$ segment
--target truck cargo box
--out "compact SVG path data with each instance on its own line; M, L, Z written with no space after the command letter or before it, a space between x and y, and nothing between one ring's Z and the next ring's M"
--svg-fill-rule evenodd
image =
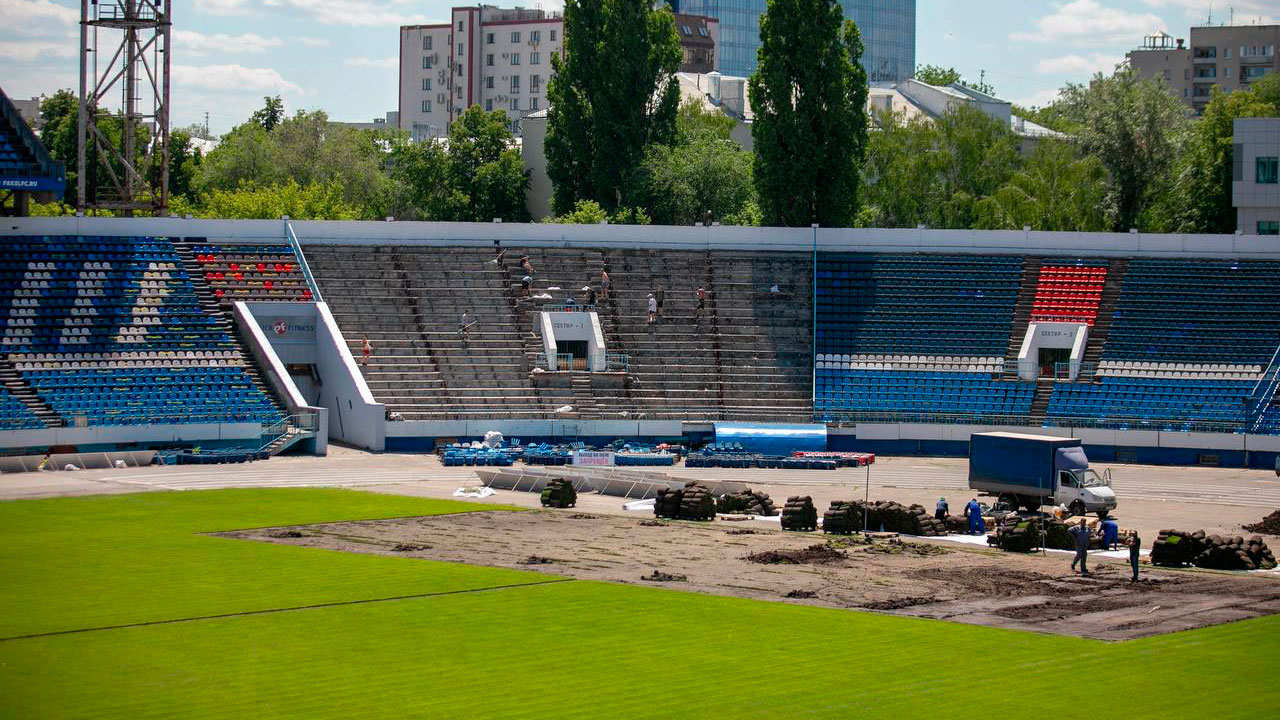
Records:
M969 487L993 494L1012 493L1029 496L1054 495L1056 488L1055 472L1060 450L1082 446L1081 439L1004 432L974 433L971 437ZM1083 458L1082 450L1062 454Z

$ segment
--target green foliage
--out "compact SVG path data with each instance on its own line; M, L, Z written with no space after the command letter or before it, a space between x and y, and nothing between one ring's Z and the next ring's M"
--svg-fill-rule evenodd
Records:
M752 128L755 149L754 177L764 224L779 226L805 226L815 222L831 228L852 225L859 206L859 170L867 144L867 77L859 62L864 48L857 26L844 20L842 5L834 0L769 0L767 13L761 17L758 67L748 86L755 118Z
M1103 232L1109 227L1103 203L1107 187L1106 172L1101 162L1094 156L1080 156L1070 144L1053 140L1042 140L1021 170L995 192L977 203L975 227L983 229L1020 229L1027 227L1039 231L1070 231Z
M244 219L271 219L286 216L300 220L362 220L361 208L348 204L343 197L343 190L337 182L315 183L303 186L291 178L282 182L265 186L257 186L247 181L234 190L213 189L192 199L177 195L171 204L171 212L205 218Z
M969 105L957 105L936 119L917 117L908 119L900 114L886 113L877 116L880 130L871 137L864 172L867 181L866 200L871 212L859 216L859 224L880 227L915 227L921 224L936 228L970 228L977 221L977 204L1005 184L1020 165L1017 139L1006 124Z
M562 224L600 224L607 221L611 224L626 225L649 225L651 221L644 211L639 207L622 208L611 215L598 203L592 200L579 200L571 212L558 216L552 216L545 218L542 222Z
M1280 114L1280 73L1271 72L1254 81L1250 86L1250 90L1257 99L1261 102L1269 104L1275 108L1275 113Z
M169 191L172 198L182 196L190 196L193 192L203 155L193 142L193 137L181 129L170 133Z
M265 131L269 132L275 129L284 119L284 109L283 102L280 96L264 96L264 106L252 114L250 121L258 125Z
M66 190L63 202L73 206L78 205L78 132L79 102L77 96L71 90L63 89L44 99L41 104L41 109L44 125L39 134L41 141L54 159L66 165ZM96 189L100 184L109 182L109 174L99 157L97 140L91 137L86 148L86 172L87 202L92 203L97 200ZM120 147L121 127L120 119L116 116L106 116L98 118L98 126L111 147ZM109 164L117 176L123 176L124 169L117 159ZM140 152L146 147L147 139L144 131L139 138L138 147ZM140 156L135 161L135 167L142 167Z
M548 121L545 145L548 174L554 186L552 204L555 213L568 214L579 200L594 200L608 211L639 204L644 193L641 169L647 145L674 143L679 92L675 76L682 57L671 9L654 10L649 0L566 0L564 10L564 57L552 55L553 76L548 84Z
M1109 77L1098 73L1088 85L1069 84L1061 91L1061 111L1075 124L1075 136L1085 151L1099 158L1109 172L1110 184L1105 203L1115 231L1126 231L1131 228L1148 229L1154 222L1149 213L1168 189L1175 161L1189 125L1188 109L1171 94L1162 80L1145 79L1131 69L1121 69Z
M1210 102L1191 128L1188 139L1175 164L1175 182L1153 213L1153 229L1167 232L1231 234L1237 228L1237 214L1232 201L1232 179L1234 120L1238 118L1273 116L1277 114L1277 106L1260 99L1254 90L1223 93L1214 85Z
M693 134L691 141L674 148L661 145L652 145L646 155L644 166L649 194L648 206L655 222L665 225L689 225L710 220L724 222L726 217L735 217L755 198L752 177L752 154L744 151L733 141L716 137L716 133Z
M689 144L699 139L708 138L719 140L729 140L737 121L722 112L706 109L701 102L691 99L680 105L676 120L676 145Z
M995 87L981 79L976 82L967 81L954 67L943 68L932 64L918 66L913 76L917 80L933 86L945 87L954 84L958 84L989 95L995 95Z
M496 218L525 223L530 217L525 204L525 191L528 186L528 178L508 124L505 111L484 112L478 105L473 105L451 125L449 139L450 178L452 188L462 203L454 209L452 220L486 222Z
M1026 108L1016 104L1012 104L1012 114L1035 123L1052 130L1066 134L1074 134L1078 126L1065 114L1065 106L1060 102L1056 101L1043 107Z

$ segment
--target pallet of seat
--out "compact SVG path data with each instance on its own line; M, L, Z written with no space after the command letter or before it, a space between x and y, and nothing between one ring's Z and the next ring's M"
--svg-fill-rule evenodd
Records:
M688 482L685 486L681 495L679 510L679 518L684 520L705 521L714 520L716 511L716 505L714 497L708 488L696 482Z
M577 494L570 480L559 478L554 478L549 481L540 496L542 507L569 508L575 507Z
M810 496L792 496L787 499L781 515L781 525L783 530L798 531L813 531L817 529L817 511Z
M767 493L747 489L741 492L726 494L720 497L717 502L717 512L725 514L745 514L761 516L773 516L778 514L777 508Z

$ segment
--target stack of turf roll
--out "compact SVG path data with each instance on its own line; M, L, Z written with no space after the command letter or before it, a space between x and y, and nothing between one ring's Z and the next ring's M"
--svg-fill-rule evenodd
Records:
M1057 518L1048 518L1046 527L1045 540L1045 547L1051 549L1075 551L1075 540L1066 522Z
M874 501L866 505L867 529L871 531L882 531L931 537L945 535L947 531L945 522L936 519L922 506L915 504L908 506L892 501ZM860 515L865 504L857 500L858 511ZM859 516L858 523L862 522Z
M863 510L860 503L836 500L832 502L829 509L823 516L823 532L829 534L848 535L861 530L863 522Z
M1273 555L1260 536L1253 536L1246 541L1242 536L1227 537L1216 535L1212 535L1204 539L1204 546L1199 555L1194 558L1193 562L1197 567L1222 570L1244 570L1271 569L1277 566Z
M1150 559L1153 565L1172 567L1183 567L1192 563L1203 551L1205 534L1202 530L1195 533L1170 529L1164 529L1159 531L1157 538L1153 544L1151 550Z
M717 502L717 511L726 514L745 514L761 516L773 516L778 514L776 507L768 494L748 489L742 492L723 495Z
M576 492L570 480L555 478L549 481L541 494L541 505L545 507L564 508L573 508L576 504Z
M655 517L678 519L680 515L683 493L683 488L660 488L657 492L654 508Z
M715 501L708 488L692 481L685 484L681 497L679 515L680 519L703 521L714 520L716 511Z
M781 525L783 530L800 531L812 531L817 529L817 511L810 496L793 496L788 498L781 515Z
M995 533L988 536L988 544L1006 551L1015 552L1031 552L1041 547L1042 532L1040 519L1036 517L1022 517L1011 514L1001 520L995 529Z

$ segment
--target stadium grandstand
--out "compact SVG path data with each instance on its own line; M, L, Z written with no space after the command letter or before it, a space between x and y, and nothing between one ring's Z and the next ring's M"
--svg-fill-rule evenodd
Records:
M61 200L65 190L65 165L53 160L46 149L10 99L0 89L0 215L26 216L31 200L45 203Z
M694 438L712 422L745 421L825 424L835 448L957 455L974 427L1033 427L1082 437L1100 455L1188 463L1210 453L1221 463L1270 466L1280 448L1280 251L1262 238L851 230L605 227L44 218L11 222L2 236L0 442L10 453L62 447L172 447L184 444L321 452L330 438L373 450L429 450L442 438L478 439L490 428L533 439Z

